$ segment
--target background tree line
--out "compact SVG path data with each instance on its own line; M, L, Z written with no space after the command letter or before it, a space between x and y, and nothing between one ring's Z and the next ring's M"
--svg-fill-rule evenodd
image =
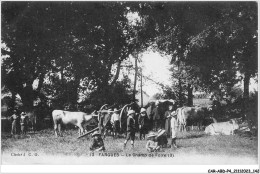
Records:
M1 48L3 57L2 66L2 92L10 91L12 95L10 104L11 108L15 107L16 93L20 96L25 110L33 109L33 101L39 97L43 103L51 102L54 108L63 108L68 105L75 109L78 104L99 106L105 103L129 103L133 98L132 94L134 89L130 84L130 80L126 75L122 80L118 80L123 62L131 55L135 56L150 47L164 54L171 55L173 86L165 88L165 97L176 98L180 106L184 105L193 105L193 89L210 92L215 91L220 96L220 100L224 98L231 103L236 103L230 98L234 98L235 84L242 81L244 86L243 95L239 98L236 94L235 101L240 100L245 116L251 109L249 94L249 79L257 76L257 2L2 2L2 43L6 46ZM129 17L130 13L137 13L140 20L136 20L134 25L129 23ZM35 81L37 81L37 87L32 88ZM79 102L80 97L84 100Z

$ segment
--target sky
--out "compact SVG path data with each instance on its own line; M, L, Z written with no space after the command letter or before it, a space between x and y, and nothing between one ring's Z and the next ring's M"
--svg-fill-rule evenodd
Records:
M172 80L170 79L171 77L171 71L169 70L171 66L170 63L170 56L168 56L160 55L160 53L151 51L152 50L148 50L138 56L141 56L141 62L139 62L138 66L141 66L143 70L143 76L147 76L154 80L152 81L148 80L144 80L143 83L143 91L147 93L150 97L157 93L161 93L162 91L162 87L157 84L153 82L153 81L167 85L171 86ZM258 84L256 83L254 79L250 79L250 89L249 87L250 92L257 91ZM128 76L131 80L133 83L134 79L134 71L131 72L133 73L128 74ZM137 90L140 90L140 79L138 79L137 84ZM133 65L134 63L134 58L130 56L129 60L127 61L131 61ZM239 87L243 88L243 81L237 84L242 86ZM121 74L126 74L126 70L121 70L124 72Z
M171 76L170 67L170 57L164 56L162 56L157 52L148 51L144 53L142 57L143 75L151 77L154 81L161 83L165 85L171 85L171 79L170 81ZM145 80L143 84L143 89L147 94L151 96L157 93L162 91L161 87L153 82L148 80Z
M155 82L164 84L165 85L171 85L171 79L170 81L171 76L170 67L170 57L168 56L164 56L157 52L154 52L150 50L149 50L139 54L141 61L142 62L138 62L138 66L142 68L142 72L143 76L148 77L153 80L153 81L143 78L143 91L145 91L149 96L153 96L154 94L162 92L162 88L157 84ZM130 74L124 67L121 71L119 80L123 78L123 74L128 75L128 76L131 80L131 82L134 82L134 71L130 71L132 72ZM135 60L131 55L128 60L125 61L126 64L129 64L126 62L132 62L130 63L134 65L134 60ZM140 79L138 79L137 84L137 90L140 90Z

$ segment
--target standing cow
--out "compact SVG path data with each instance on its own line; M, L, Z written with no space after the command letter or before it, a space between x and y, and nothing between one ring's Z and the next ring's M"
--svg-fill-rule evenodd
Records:
M95 121L94 117L91 115L87 115L86 113L82 112L72 112L60 110L54 110L52 113L53 120L54 124L54 128L55 134L56 136L61 135L61 124L72 124L78 127L79 131L78 130L79 136L83 134L84 130L84 128L83 127L88 124L91 124L93 120Z
M176 110L177 116L177 120L179 124L179 130L182 131L182 130L186 131L186 127L188 122L191 123L193 129L193 125L197 125L199 129L202 127L203 119L204 121L206 109L201 107L181 107L183 108L179 108Z

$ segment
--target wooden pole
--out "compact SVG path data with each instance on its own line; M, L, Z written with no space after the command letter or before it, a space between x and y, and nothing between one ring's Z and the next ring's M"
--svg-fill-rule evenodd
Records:
M141 107L143 107L143 96L142 83L142 68L141 70Z
M83 137L99 129L99 127L98 127L94 129L93 129L90 131L89 131L83 135L82 135L76 138L78 138L78 139Z
M133 102L135 102L136 98L135 99L136 91L137 77L138 70L137 61L138 57L138 53L136 53L135 62L135 70L134 83L133 98Z

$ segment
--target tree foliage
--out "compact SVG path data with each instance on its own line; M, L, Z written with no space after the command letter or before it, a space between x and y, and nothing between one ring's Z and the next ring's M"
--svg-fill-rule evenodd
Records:
M134 39L136 34L134 27L128 24L128 20L126 15L128 11L124 3L120 2L113 2L109 3L103 2L34 2L4 2L2 5L2 42L7 46L2 49L2 55L8 57L3 61L2 68L2 84L6 85L14 94L18 93L22 99L26 109L30 109L35 98L39 96L48 96L52 99L63 103L70 102L76 105L79 91L93 90L97 90L105 95L102 97L108 100L109 86L113 86L117 81L119 74L121 62L129 56L136 47L136 43ZM39 83L37 89L33 89L32 84L37 79ZM117 66L117 73L113 74L111 69L115 63Z

